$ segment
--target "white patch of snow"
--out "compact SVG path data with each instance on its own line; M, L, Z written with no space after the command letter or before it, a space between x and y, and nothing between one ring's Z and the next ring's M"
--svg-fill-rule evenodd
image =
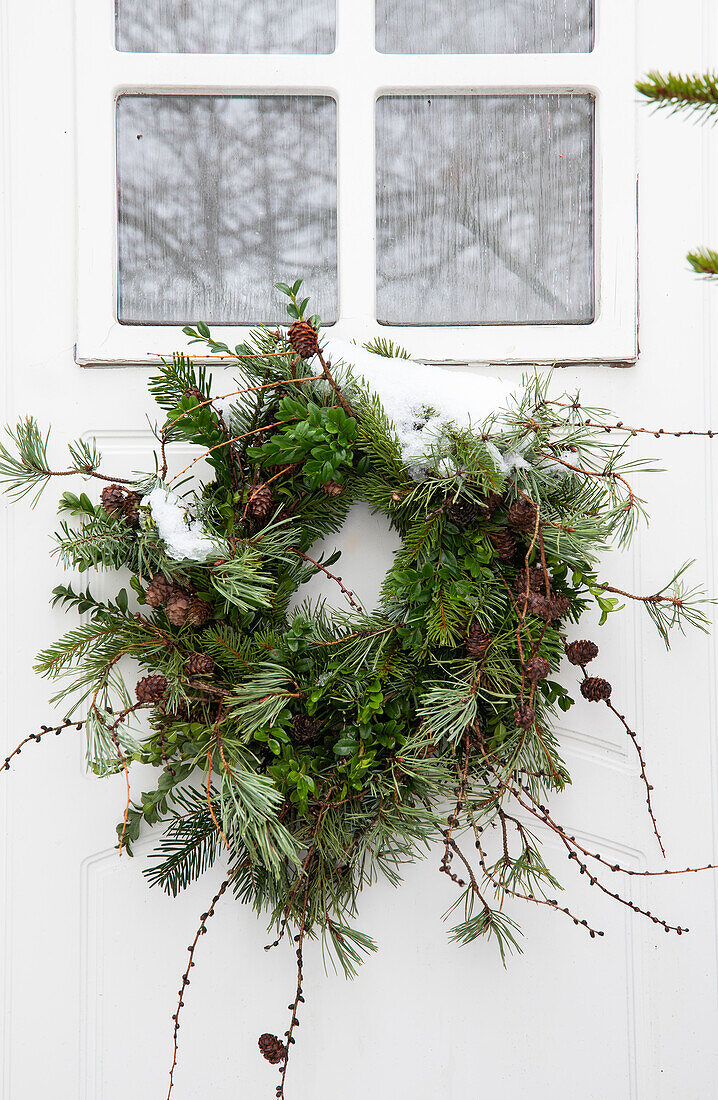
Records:
M354 367L357 377L362 377L368 386L378 397L396 429L404 461L418 473L417 463L429 450L442 426L448 423L464 428L478 425L491 415L504 408L513 388L509 383L478 373L469 374L449 372L439 367L399 358L386 358L345 340L330 338L324 348L334 363L343 362ZM525 463L521 456L509 456L514 458L516 467Z
M494 462L496 470L505 476L507 476L514 470L531 468L531 464L527 461L523 455L518 452L512 452L502 455L497 446L488 440L485 446Z
M199 520L190 518L188 510L177 495L162 486L158 486L143 500L148 506L160 536L164 543L169 557L178 561L186 560L203 561L209 558L223 556L223 547L210 536Z

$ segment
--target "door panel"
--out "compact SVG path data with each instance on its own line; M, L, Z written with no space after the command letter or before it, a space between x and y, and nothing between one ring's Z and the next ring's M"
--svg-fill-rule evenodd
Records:
M524 952L504 970L490 944L459 949L447 942L440 915L453 899L435 856L408 870L403 890L377 886L364 895L359 924L381 942L353 985L323 972L318 950L307 950L306 1007L288 1078L292 1099L454 1100L491 1094L506 1100L532 1095L567 1100L706 1100L714 1094L718 1008L715 882L709 875L632 884L635 902L692 928L690 936L671 938L593 891L547 840L554 866L568 889L560 899L607 933L592 942L563 915L512 906L525 931ZM116 855L114 826L125 807L121 775L100 782L85 773L80 735L72 731L28 747L0 782L3 838L2 913L3 1009L3 1100L114 1100L164 1096L171 1053L171 1019L189 942L220 878L210 876L175 901L145 887L142 844L134 860ZM2 243L0 285L6 319L1 331L6 419L31 411L55 428L55 455L66 439L87 431L101 435L108 465L140 466L146 443L146 369L84 370L74 365L73 92L67 59L73 53L70 0L44 5L10 0L0 13ZM596 366L561 371L557 384L583 387L593 403L617 407L624 422L677 428L718 424L713 366L717 348L718 289L700 284L685 271L684 253L694 242L715 240L716 131L639 113L640 164L642 355L636 368L622 371ZM670 863L676 867L715 858L716 639L678 638L669 658L638 611L600 632L603 666L624 711L640 730ZM184 1011L175 1099L271 1096L277 1078L255 1049L259 1032L283 1029L295 975L290 945L265 954L266 933L253 916L225 898L201 940ZM66 617L48 607L48 592L61 578L48 558L56 485L34 510L3 511L6 575L2 592L2 739L9 748L50 716L46 686L31 673L32 655L67 626ZM606 566L618 585L655 592L671 564L696 556L696 573L718 592L716 507L718 456L704 441L648 441L639 447L662 457L668 472L640 484L654 518L631 552ZM577 711L561 737L575 784L552 804L559 821L635 868L659 865L631 747L601 707ZM656 65L691 71L716 63L701 44L717 41L711 0L685 0L678 20L669 0L640 0L638 73ZM375 588L384 567L380 553L367 565L354 527L345 532L345 575ZM32 77L28 77L27 44L32 43Z

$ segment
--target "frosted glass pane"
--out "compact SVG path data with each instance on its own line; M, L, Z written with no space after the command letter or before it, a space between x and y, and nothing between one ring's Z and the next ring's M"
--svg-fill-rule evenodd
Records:
M224 324L270 322L286 319L272 282L304 276L313 296L312 308L328 321L336 320L337 298L336 259L336 102L327 96L205 96L207 95L121 95L117 105L118 255L118 316L123 323L185 323L198 320Z
M376 0L376 46L379 52L404 54L443 53L589 53L593 47L593 0Z
M335 0L244 0L116 0L116 45L118 50L136 52L219 53L277 53L314 54L333 52L335 43Z
M377 318L391 324L574 323L591 321L594 315L593 182L594 101L590 95L568 94L496 95L384 96L376 104L377 205Z

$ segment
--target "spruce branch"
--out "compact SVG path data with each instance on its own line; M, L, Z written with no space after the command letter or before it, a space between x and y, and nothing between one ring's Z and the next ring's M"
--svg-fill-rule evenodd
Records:
M666 108L672 113L682 110L699 112L710 118L718 112L718 75L712 73L685 75L653 71L636 84L637 91L648 99L657 109Z

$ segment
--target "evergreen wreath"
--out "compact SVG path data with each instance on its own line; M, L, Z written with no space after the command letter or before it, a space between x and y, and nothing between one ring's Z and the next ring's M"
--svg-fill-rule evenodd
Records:
M164 416L157 428L157 470L128 480L105 475L93 443L72 442L68 470L50 466L47 437L32 416L21 421L0 448L0 475L11 498L36 497L53 477L75 475L105 482L98 499L64 492L54 552L62 565L79 571L128 569L130 589L101 601L86 587L58 584L52 600L85 619L37 657L37 672L61 684L55 700L69 707L62 722L28 735L4 762L6 770L27 743L70 728L85 729L88 765L99 776L124 772L127 798L117 830L117 848L129 854L145 826L163 831L146 878L174 896L221 858L227 874L198 926L178 995L168 1095L173 1091L180 1015L198 942L221 897L229 891L267 917L276 945L290 932L298 977L285 1035L261 1034L260 1053L280 1070L276 1096L282 1098L304 984L304 940L321 936L328 954L349 978L375 943L354 926L361 890L381 877L397 885L403 866L440 844L440 869L455 886L453 940L466 945L481 936L495 940L502 957L519 948L519 927L503 903L510 898L556 910L593 937L604 934L554 899L560 885L543 856L537 826L556 837L592 886L671 933L688 931L640 908L605 879L681 871L632 871L587 848L558 822L546 802L571 781L559 751L555 720L575 702L557 676L563 657L576 669L582 699L603 704L623 727L635 750L652 827L663 852L642 748L604 678L592 672L599 647L577 635L582 613L597 605L603 623L629 600L640 600L666 642L675 627L708 628L705 594L686 586L684 565L661 591L642 598L604 582L597 563L604 548L628 544L644 509L628 478L646 465L627 456L630 438L649 429L628 427L572 397L549 397L550 373L526 376L515 393L490 380L462 375L462 393L451 392L444 373L417 363L385 339L347 350L343 360L318 341L319 325L297 283L277 287L288 299L289 331L259 329L234 349L214 340L205 324L183 330L240 372L232 392L216 396L206 366L182 353L165 362L148 385ZM386 517L402 539L374 610L367 611L333 568L338 557L311 550L317 541L338 531L355 501L363 501ZM338 585L347 611L296 599L306 581L319 572ZM157 786L132 799L128 771L134 761L157 767ZM179 475L168 477L168 447L177 442L197 445L198 454ZM487 415L472 425L462 410L468 387ZM121 664L131 658L144 672L131 693L122 677ZM202 458L212 474L200 484L188 481ZM492 831L501 851L491 856Z

